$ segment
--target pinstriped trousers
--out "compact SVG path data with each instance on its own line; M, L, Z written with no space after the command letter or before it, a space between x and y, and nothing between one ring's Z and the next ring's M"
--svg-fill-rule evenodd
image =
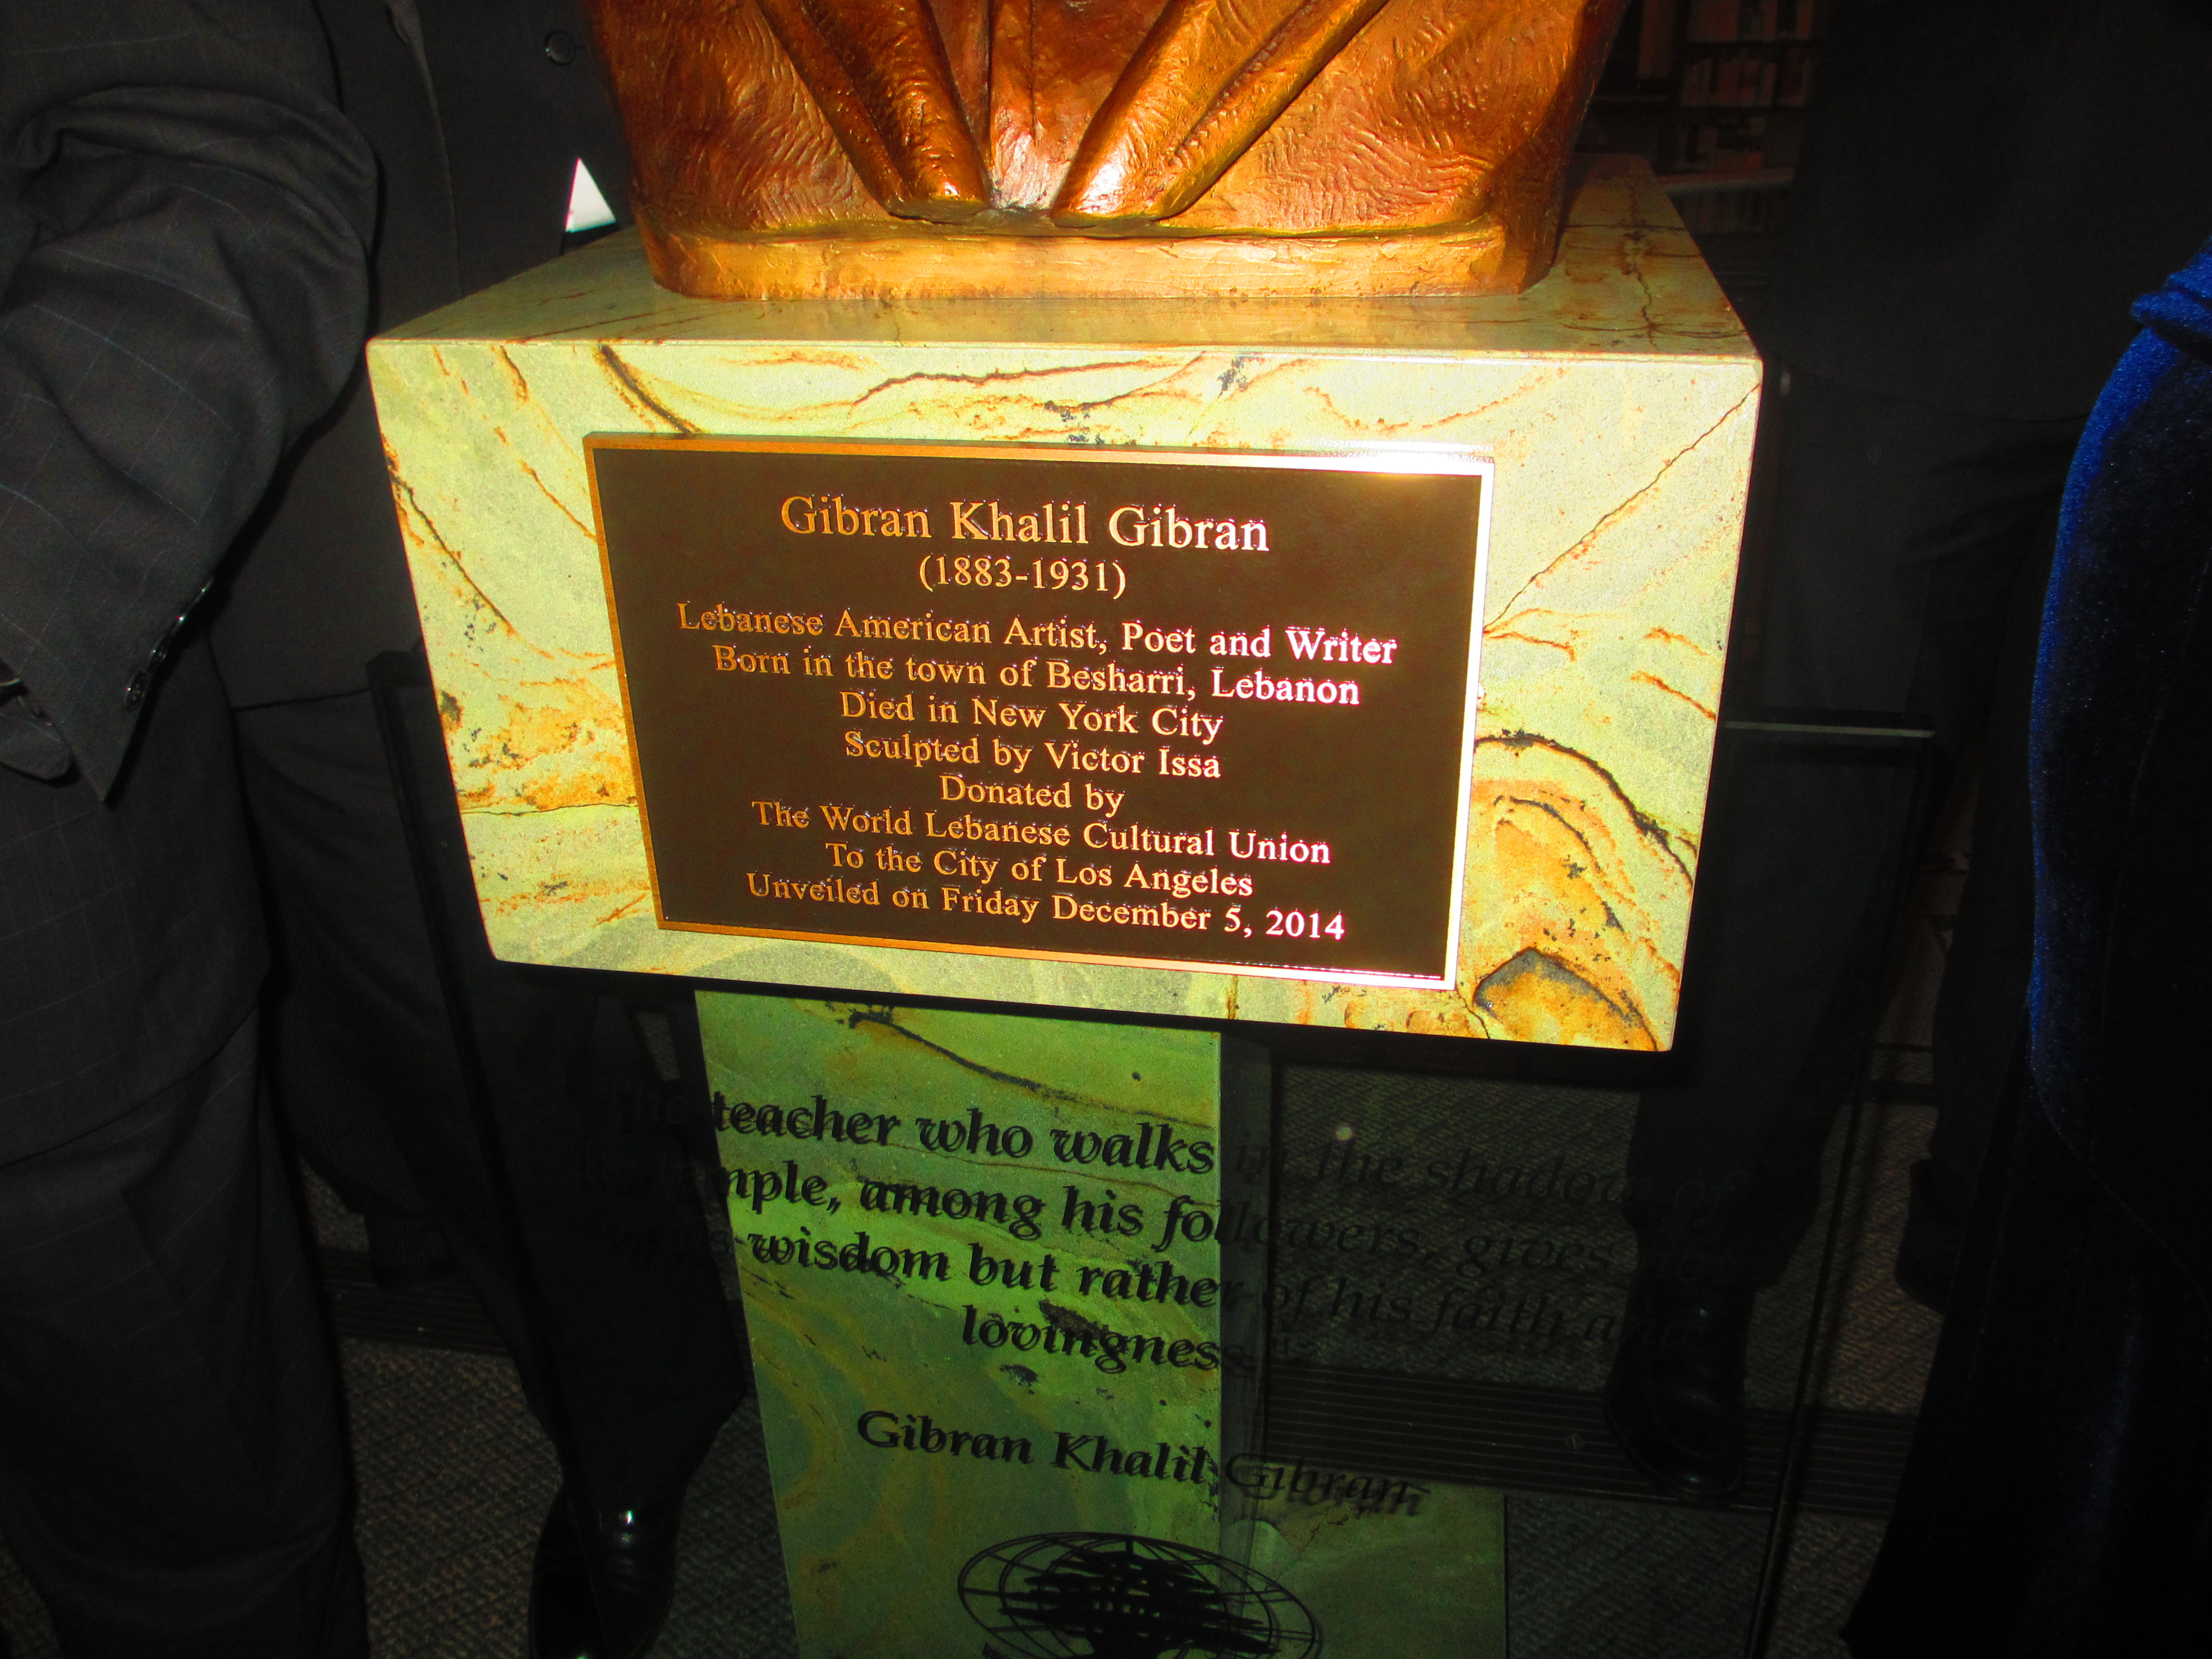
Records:
M337 1390L301 1227L261 1096L256 996L265 962L225 698L204 643L188 643L156 693L122 785L103 802L79 779L46 782L0 770L0 1528L49 1607L66 1651L76 1659L345 1659L366 1650Z
M65 1651L100 1659L312 1659L365 1653L360 1586L331 1357L293 1200L258 1085L258 1018L250 1017L210 1060L119 1118L52 1150L0 1166L0 1525L49 1607Z

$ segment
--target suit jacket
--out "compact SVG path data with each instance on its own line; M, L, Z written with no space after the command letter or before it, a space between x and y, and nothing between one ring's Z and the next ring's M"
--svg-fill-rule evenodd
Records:
M261 971L261 939L222 697L204 640L171 643L286 447L328 404L358 353L374 181L368 152L336 110L327 59L306 0L5 0L0 6L0 654L21 679L0 708L0 1162L61 1142L126 1110L211 1054L250 1008Z
M583 160L621 221L627 221L628 157L574 0L316 0L336 59L341 105L375 150L382 184L374 248L373 328L391 328L560 254L575 162ZM366 374L356 373L333 412L293 454L267 509L244 538L215 627L215 641L231 698L240 708L360 690L372 655L410 647L420 635Z
M301 0L10 0L0 11L0 654L29 689L0 713L0 761L53 777L75 764L103 793L115 781L167 645L264 486L282 451L325 406L357 351L369 182L361 147L330 104L330 72Z
M2212 125L2203 107L2212 81L2212 0L1840 0L1820 48L1816 97L1761 325L1761 343L1790 364L1868 391L1966 413L2019 419L2068 419L2086 414L2135 330L2128 312L2135 298L2186 260L2212 215Z

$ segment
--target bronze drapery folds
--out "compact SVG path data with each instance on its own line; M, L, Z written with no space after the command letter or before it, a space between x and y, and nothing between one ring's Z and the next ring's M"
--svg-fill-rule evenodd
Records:
M700 294L771 293L732 252L844 235L924 276L992 242L988 283L1018 293L1023 267L1008 239L1084 239L1093 246L1074 253L1096 291L1112 291L1115 254L1100 243L1279 244L1243 261L1255 270L1296 240L1323 264L1358 267L1362 292L1394 291L1382 248L1413 251L1413 290L1488 292L1525 289L1551 262L1571 145L1626 0L586 0L635 160L635 199L656 274L671 286ZM1462 261L1419 257L1415 238L1456 235ZM1177 268L1198 287L1211 266L1185 246Z

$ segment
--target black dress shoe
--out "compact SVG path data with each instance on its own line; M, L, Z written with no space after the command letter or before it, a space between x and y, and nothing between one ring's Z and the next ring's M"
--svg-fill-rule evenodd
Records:
M1947 1313L1959 1267L1966 1228L1967 1203L1945 1189L1957 1188L1932 1161L1923 1160L1911 1166L1907 1216L1894 1268L1895 1280L1906 1295L1939 1315Z
M556 1494L544 1520L534 1557L528 1613L527 1659L605 1659L605 1650L580 1540L569 1516L565 1492Z
M1894 1267L1894 1281L1907 1297L1937 1315L1947 1315L1957 1270L1961 1242L1957 1235L1934 1233L1917 1235L1909 1230L1902 1239Z
M676 1511L626 1510L602 1516L579 1518L565 1489L556 1496L545 1518L533 1564L528 1635L528 1659L639 1659L652 1650L672 1600Z
M1686 1504L1723 1506L1741 1494L1744 1475L1743 1379L1753 1292L1735 1286L1663 1287L1639 1274L1630 1297L1625 1333L1605 1389L1604 1408L1608 1428L1629 1460L1662 1492Z

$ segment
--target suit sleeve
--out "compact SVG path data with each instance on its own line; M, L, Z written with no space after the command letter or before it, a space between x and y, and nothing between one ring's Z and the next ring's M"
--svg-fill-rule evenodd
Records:
M0 763L51 778L75 766L104 794L114 783L173 636L264 488L283 448L329 404L359 355L366 313L366 246L374 206L374 161L336 107L327 53L309 0L0 0L0 659L22 684L0 707Z

